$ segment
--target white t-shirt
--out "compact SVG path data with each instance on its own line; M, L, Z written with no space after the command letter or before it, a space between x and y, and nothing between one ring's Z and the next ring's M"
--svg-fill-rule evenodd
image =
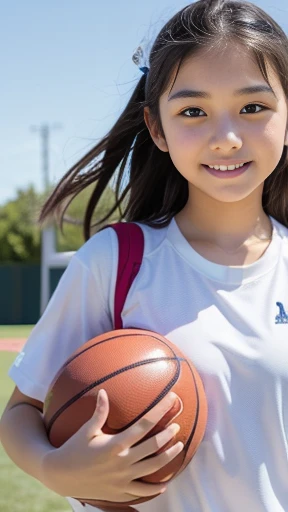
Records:
M229 267L210 262L195 251L184 237L173 218L168 227L159 229L144 226L145 248L142 266L130 290L122 314L124 328L132 326L157 331L174 343L192 360L202 378L208 401L208 423L204 438L193 460L177 478L168 484L167 490L163 495L135 507L141 512L288 512L288 312L288 230L273 219L273 238L264 255L253 264L242 267ZM115 232L108 228L92 237L74 256L63 276L43 316L35 327L26 345L10 370L10 376L23 393L43 401L53 376L73 351L90 338L113 328L114 291L117 267L118 246ZM95 508L82 506L70 499L76 512L95 512Z

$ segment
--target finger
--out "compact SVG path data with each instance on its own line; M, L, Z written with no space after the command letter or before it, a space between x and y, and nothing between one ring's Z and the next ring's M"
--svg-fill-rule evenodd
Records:
M122 432L114 436L114 443L115 451L119 453L130 448L148 434L168 411L172 408L175 402L178 398L175 393L171 392L164 397L160 402L141 418L133 425Z
M133 479L141 478L145 476L149 475L159 470L165 466L181 453L185 445L181 442L178 442L164 452L151 458L147 460L136 463L135 465L131 467L131 471L133 471Z
M152 437L134 447L130 448L128 458L129 463L133 464L140 461L146 457L155 454L160 449L168 443L179 431L180 427L177 423L173 423L164 430L158 433Z
M95 410L91 418L83 426L80 430L83 428L88 439L92 439L97 435L101 434L101 430L106 422L108 417L109 411L109 401L108 396L105 390L101 389L98 393L97 398L97 402Z
M134 500L137 498L154 496L163 493L166 489L166 487L164 483L160 484L151 484L134 481L132 481L129 485L129 487L126 492L128 494L133 496ZM131 496L130 499L132 501Z

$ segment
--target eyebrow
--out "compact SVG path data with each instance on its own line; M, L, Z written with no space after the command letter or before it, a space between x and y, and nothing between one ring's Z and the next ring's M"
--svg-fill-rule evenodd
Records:
M255 86L250 86L235 90L233 96L241 96L265 92L268 93L273 94L276 99L277 98L273 90L270 86L266 85L253 85ZM202 91L192 90L188 89L184 89L177 92L172 95L168 100L169 101L181 98L199 98L210 99L213 97L209 93Z

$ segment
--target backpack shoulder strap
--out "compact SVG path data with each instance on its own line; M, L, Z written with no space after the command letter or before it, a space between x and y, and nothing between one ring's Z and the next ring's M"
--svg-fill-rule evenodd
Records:
M135 278L139 271L142 261L144 250L144 235L142 230L136 223L129 223L121 222L106 226L113 228L117 234L119 251L118 254L118 267L115 291L114 304L114 328L119 329L123 328L121 313L129 290Z

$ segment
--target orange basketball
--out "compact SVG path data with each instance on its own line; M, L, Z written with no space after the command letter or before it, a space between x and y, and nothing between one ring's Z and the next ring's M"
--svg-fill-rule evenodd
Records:
M178 400L175 405L149 433L147 438L164 429L177 416L176 422L180 425L180 430L173 439L162 448L158 453L173 445L178 441L182 441L184 445L182 452L160 470L141 479L144 482L154 483L167 482L183 471L194 455L204 435L207 418L207 404L204 389L199 375L193 365L176 346L164 337L151 331L135 329L123 329L105 333L87 342L76 351L61 368L52 382L44 404L44 420L50 442L54 447L59 447L77 431L94 413L98 391L103 387L108 395L110 407L109 415L103 431L109 434L116 434L134 423L158 403L172 389L182 400L183 408ZM85 503L98 506L110 503L83 499ZM145 497L128 503L135 504L153 499ZM114 504L114 509L125 507L125 503Z

